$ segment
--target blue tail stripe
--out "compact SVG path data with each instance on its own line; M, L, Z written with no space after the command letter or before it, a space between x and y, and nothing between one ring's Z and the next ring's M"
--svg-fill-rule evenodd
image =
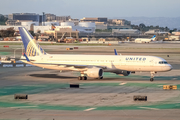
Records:
M116 49L114 49L115 56L116 55L118 55Z
M24 55L27 61L30 62L30 61L26 54L24 52Z

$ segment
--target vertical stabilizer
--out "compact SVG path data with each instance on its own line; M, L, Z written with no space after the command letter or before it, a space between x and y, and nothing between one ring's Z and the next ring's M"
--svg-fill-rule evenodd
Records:
M154 35L151 39L151 41L155 41L156 37L156 35Z
M118 55L116 49L114 49L115 56L116 55Z
M36 43L36 41L33 37L27 30L27 29L23 27L19 27L19 31L24 45L25 51L27 56L34 56L45 55L46 54L43 49L42 49L38 43Z

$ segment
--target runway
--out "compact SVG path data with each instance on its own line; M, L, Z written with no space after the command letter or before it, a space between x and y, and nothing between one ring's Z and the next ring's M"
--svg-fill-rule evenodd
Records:
M166 119L164 120L173 119L178 119L180 116L180 114L174 114L180 112L180 94L179 90L180 86L180 77L158 75L153 83L149 81L148 76L140 76L141 73L136 74L129 77L121 77L114 74L106 73L104 74L105 80L97 80L90 78L86 81L81 81L77 80L77 72L68 72L58 73L57 71L49 70L44 70L41 68L34 67L16 68L4 68L0 67L0 74L1 78L0 83L0 113L1 119L46 119L106 119L133 119L131 118L140 119ZM137 101L133 101L133 95L148 95L148 101L144 102ZM28 100L14 100L14 94L19 93L29 94ZM167 84L172 84L178 86L178 90L163 90L162 86ZM70 83L80 84L80 88L69 88ZM172 78L178 78L175 80Z

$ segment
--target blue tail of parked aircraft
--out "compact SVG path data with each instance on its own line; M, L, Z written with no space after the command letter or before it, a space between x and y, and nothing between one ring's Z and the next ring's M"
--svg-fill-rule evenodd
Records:
M116 49L114 49L115 56L116 55L118 55Z
M155 35L150 39L153 41L155 41L156 35Z
M33 37L27 30L27 29L23 27L19 27L19 31L24 45L26 55L29 56L34 56L45 55L46 54L43 49L42 49L38 43L36 43L36 41Z

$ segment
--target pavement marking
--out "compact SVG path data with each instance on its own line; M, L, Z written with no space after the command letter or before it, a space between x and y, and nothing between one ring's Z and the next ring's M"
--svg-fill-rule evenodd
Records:
M23 86L32 87L30 86L37 87L46 87L48 85L21 85Z
M91 108L84 110L85 111L90 111L95 109L97 108Z
M16 64L16 67L24 67L24 64Z
M140 108L153 110L159 110L161 109L155 108L143 107L138 107Z
M123 83L125 82L121 83L118 85L123 85L128 83Z
M16 107L8 107L11 108L28 108L35 107L39 107L37 106L18 106Z

